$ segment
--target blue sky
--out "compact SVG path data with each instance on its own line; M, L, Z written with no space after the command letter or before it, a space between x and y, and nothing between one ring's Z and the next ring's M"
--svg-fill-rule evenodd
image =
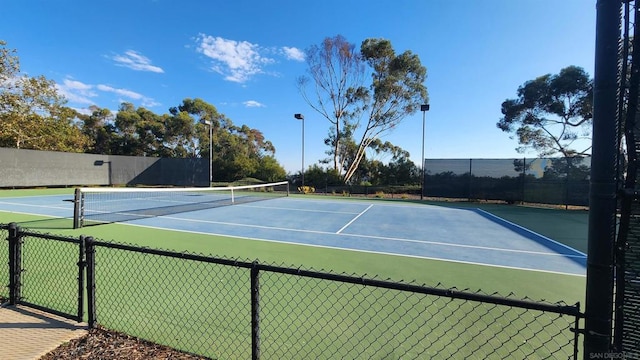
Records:
M504 99L516 97L517 88L527 81L570 65L581 66L593 77L596 0L473 0L464 2L444 0L207 1L141 0L46 0L2 1L3 15L0 24L0 38L19 51L22 72L32 76L43 75L56 82L73 108L84 109L91 105L116 110L121 102L126 101L162 114L186 98L203 98L238 125L244 124L260 130L276 147L276 158L290 172L298 172L301 166L301 123L293 118L294 113L305 114L305 167L326 157L323 143L330 126L304 102L296 86L296 78L305 74L304 49L339 34L358 46L366 38L387 38L398 53L409 50L418 55L428 72L427 84L431 108L426 115L425 158L490 158L523 157L514 150L518 144L494 125L501 118L500 107ZM412 160L419 166L422 146L422 112L408 117L394 131L382 138L410 152Z

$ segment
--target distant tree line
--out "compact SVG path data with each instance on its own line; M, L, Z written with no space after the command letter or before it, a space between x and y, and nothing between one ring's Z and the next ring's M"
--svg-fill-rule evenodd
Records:
M20 74L19 59L15 50L6 47L6 42L0 40L0 146L12 148L117 155L179 158L208 157L210 144L208 125L212 126L214 179L225 180L234 180L251 177L266 181L284 180L288 174L274 157L275 148L258 129L235 125L212 105L200 99L185 99L178 106L170 108L168 113L158 114L143 107L136 107L130 103L122 103L114 115L109 109L96 106L89 107L90 114L81 113L67 106L65 98L58 92L54 82L42 76L32 77Z

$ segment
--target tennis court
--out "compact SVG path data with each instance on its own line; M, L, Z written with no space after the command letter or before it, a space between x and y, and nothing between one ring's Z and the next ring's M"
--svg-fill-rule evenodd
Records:
M125 223L135 226L265 241L393 255L499 267L584 276L586 271L586 256L581 252L479 209L461 209L411 203L312 197L291 197L276 197L265 201L245 203L131 220ZM68 195L31 196L0 198L0 211L30 214L52 217L71 218L74 210L73 195L70 189ZM136 200L136 206L145 207L144 200Z

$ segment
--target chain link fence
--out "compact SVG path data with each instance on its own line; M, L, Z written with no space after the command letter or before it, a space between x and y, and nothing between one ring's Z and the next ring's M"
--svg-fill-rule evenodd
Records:
M418 183L411 185L388 184L384 185L328 185L328 178L325 183L313 184L311 192L342 196L369 196L376 197L409 198L422 195L431 198L445 198L449 199L499 201L510 203L518 202L557 205L588 206L589 201L590 157L563 158L479 159L425 159L424 170L424 188Z
M95 242L95 322L101 326L146 339L184 351L218 359L251 359L251 307L249 271L232 265L231 261L221 264L206 257L199 257L109 243Z
M34 307L39 307L63 316L81 321L83 315L84 289L83 281L84 275L83 260L84 256L83 241L79 239L27 231L21 231L19 239L21 243L21 266L23 270L20 276L20 303Z
M14 224L0 225L0 238L3 242L0 246L0 253L7 261L7 265L0 270L0 274L7 274L6 278L0 277L5 285L6 292L0 293L0 297L12 305L19 303L78 321L82 321L84 310L84 255L84 238L72 238L22 230Z
M0 268L0 304L5 303L9 298L9 284L10 280L9 261L10 257L9 256L8 228L8 225L4 224L0 224L0 262L2 265Z
M628 207L624 206L626 200L623 200L623 209L621 213L620 236L616 250L616 286L614 293L615 304L614 343L617 349L627 355L629 359L640 359L640 313L637 309L640 309L640 197L638 193L627 195L633 199L628 199Z
M274 271L264 271L261 276L261 312L262 316L261 341L265 358L327 358L328 353L344 359L462 359L466 358L499 359L509 358L544 359L572 358L574 354L575 336L570 329L576 326L576 317L527 308L531 303L494 294L486 295L481 291L457 290L403 283L396 283L392 286L376 279L357 281L351 276L339 276L330 280L307 272L304 276ZM561 309L563 304L544 304Z
M82 304L84 276L78 272L78 263L86 271L87 317L90 327L100 326L195 354L217 359L335 359L422 359L479 358L576 359L580 345L577 330L582 315L578 304L550 303L474 291L423 285L298 268L160 250L84 238L76 239L19 231L16 237L22 244L21 272L25 274L19 284L21 297L17 303L30 303L43 308L55 308L60 312L73 310L65 304ZM77 256L84 251L84 256L79 262ZM69 294L77 294L76 303Z

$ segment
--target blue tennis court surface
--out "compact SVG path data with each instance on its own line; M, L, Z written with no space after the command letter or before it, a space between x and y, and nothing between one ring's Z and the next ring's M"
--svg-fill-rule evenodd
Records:
M360 200L312 199L288 197L255 202L130 221L126 224L196 233L220 235L279 242L440 260L577 275L586 275L586 255L578 251L478 209L458 209L416 204ZM70 218L73 214L72 194L12 198L0 198L0 211L25 213L49 216Z

